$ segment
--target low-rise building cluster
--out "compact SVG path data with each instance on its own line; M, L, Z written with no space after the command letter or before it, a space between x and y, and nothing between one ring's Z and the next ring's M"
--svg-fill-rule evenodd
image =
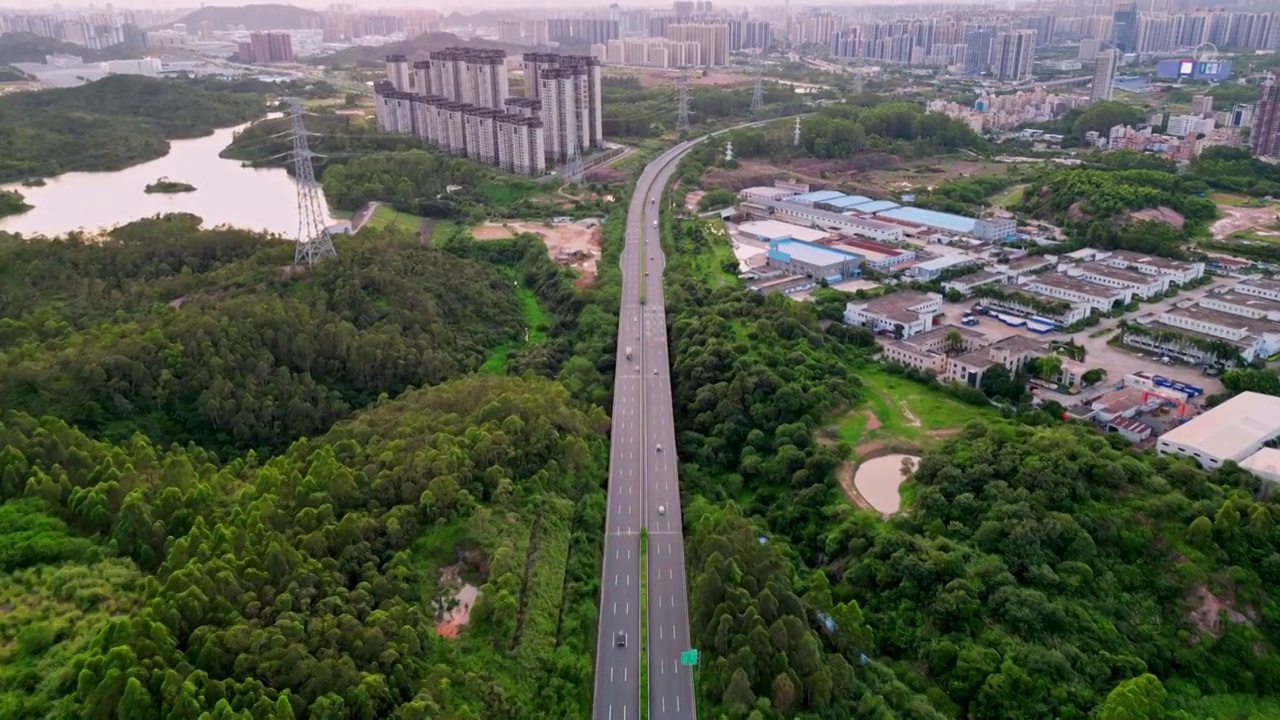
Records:
M1126 326L1122 337L1126 344L1192 364L1227 365L1270 357L1280 352L1280 281L1262 278L1251 278L1240 281L1234 288L1211 292L1198 300L1182 302L1162 312L1138 318Z

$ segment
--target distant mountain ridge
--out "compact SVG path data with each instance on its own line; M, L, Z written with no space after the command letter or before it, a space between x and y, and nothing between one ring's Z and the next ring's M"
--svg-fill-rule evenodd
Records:
M486 40L463 40L453 33L443 32L432 32L402 41L376 46L361 46L353 47L316 59L317 63L327 67L373 66L383 64L385 56L396 54L405 55L409 60L425 59L429 52L450 47L460 47L501 49L513 54L528 52L534 48Z
M189 32L197 32L203 22L208 21L215 30L223 30L230 26L244 26L246 30L277 30L321 28L323 18L321 13L285 4L261 4L255 5L222 7L216 6L203 7L174 22L186 24Z

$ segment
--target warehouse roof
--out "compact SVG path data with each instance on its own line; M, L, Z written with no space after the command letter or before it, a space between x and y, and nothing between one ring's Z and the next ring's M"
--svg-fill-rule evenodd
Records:
M972 233L977 221L973 218L942 212L911 207L899 207L894 209L876 212L876 216L909 222L959 233Z
M1280 434L1280 398L1255 392L1243 392L1190 421L1164 434L1161 438L1161 443L1193 448L1215 458L1241 460L1259 443Z
M860 213L872 214L875 213L901 207L898 203L885 200L874 200L860 204L851 206L846 209Z
M829 202L835 199L845 197L845 194L838 191L830 190L819 190L802 194L791 198L792 202L807 204L822 202Z
M769 255L788 262L794 260L817 266L825 266L863 259L858 255L797 240L787 239L771 243Z
M826 238L830 233L825 231L784 222L772 220L742 222L738 227L739 231L758 237L767 242L785 239L793 239L812 242Z
M873 199L865 196L857 195L851 195L837 198L823 202L840 210L848 209L854 206L874 201Z

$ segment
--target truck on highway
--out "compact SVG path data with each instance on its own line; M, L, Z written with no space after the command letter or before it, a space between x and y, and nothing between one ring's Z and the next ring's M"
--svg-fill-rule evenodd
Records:
M633 352L631 347L629 345L626 349L626 359L631 360L633 356Z

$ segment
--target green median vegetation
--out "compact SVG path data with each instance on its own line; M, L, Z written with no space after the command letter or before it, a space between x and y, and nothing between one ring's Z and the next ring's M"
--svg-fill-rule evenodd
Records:
M648 638L647 633L649 629L647 619L647 565L648 535L647 528L641 528L640 537L640 668L640 718L648 718L648 657L647 652Z

